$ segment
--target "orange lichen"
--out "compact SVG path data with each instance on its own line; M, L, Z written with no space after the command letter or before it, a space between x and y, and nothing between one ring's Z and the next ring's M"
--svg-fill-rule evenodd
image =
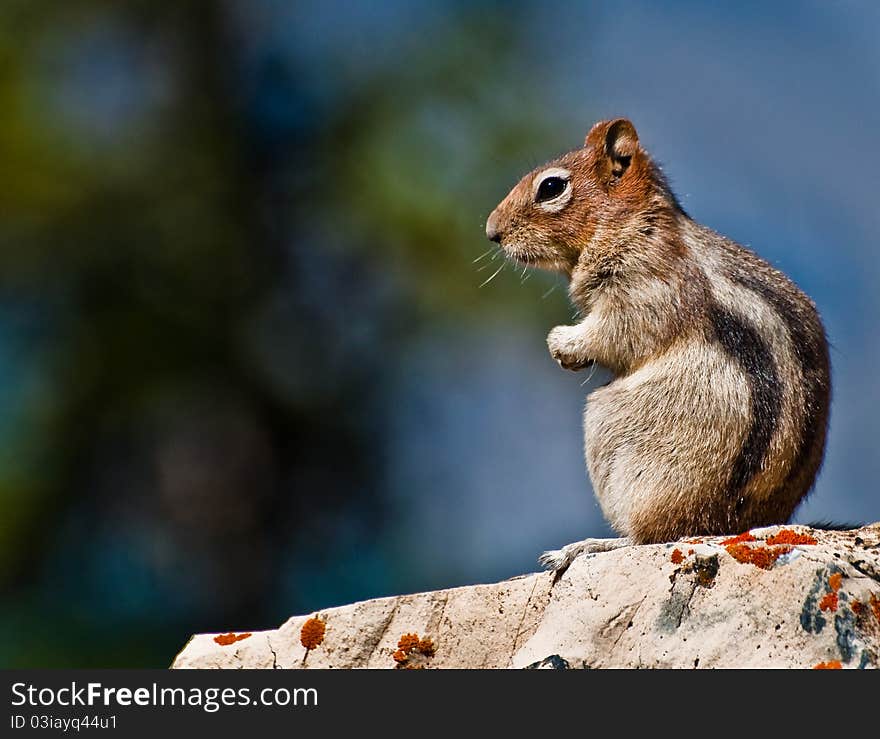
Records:
M783 529L766 539L767 544L774 545L782 544L791 545L813 545L817 544L817 539L809 535L804 534L800 534L790 529Z
M741 544L743 543L756 541L756 538L748 531L720 542L724 546Z
M689 549L688 552L688 556L693 555L695 550L693 549Z
M238 634L232 632L225 634L221 634L214 637L214 641L221 646L226 646L250 637L253 634L249 632Z
M831 587L832 591L836 593L839 589L841 584L842 578L842 573L833 573L829 578L829 586Z
M398 643L398 648L407 653L411 653L417 649L421 640L417 634L408 633L401 636Z
M857 600L852 600L850 605L851 610L857 615L861 615L865 610L864 606L861 602Z
M308 650L314 649L322 643L325 635L326 626L324 621L316 617L312 617L305 622L302 626L300 640L303 646Z
M821 662L816 665L812 668L818 670L837 669L842 669L842 663L838 660L832 660L827 662Z
M876 595L872 594L871 595L869 603L872 610L876 619L880 622L880 599L878 599Z
M760 546L756 547L751 547L741 543L726 546L727 552L740 563L748 563L760 568L769 570L780 556L792 550L787 546L772 548Z
M676 564L680 564L685 559L680 549L677 548L672 551L671 558L672 563Z
M826 611L835 611L838 607L838 595L834 592L828 592L821 600L819 604L820 610Z
M392 655L398 669L424 669L428 659L434 656L436 652L436 647L432 639L428 637L420 638L418 634L412 633L406 633L401 636L398 642L398 649Z

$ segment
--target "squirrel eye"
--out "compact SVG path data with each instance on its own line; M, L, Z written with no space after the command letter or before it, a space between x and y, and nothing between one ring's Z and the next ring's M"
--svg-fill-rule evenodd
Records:
M562 193L566 188L568 184L567 180L561 177L556 176L552 176L544 179L539 186L536 195L536 202L541 202L553 199Z

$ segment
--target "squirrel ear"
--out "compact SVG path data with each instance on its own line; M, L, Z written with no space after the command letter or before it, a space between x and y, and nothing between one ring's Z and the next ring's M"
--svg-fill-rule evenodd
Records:
M591 146L603 152L610 162L612 175L618 177L622 176L630 164L632 158L638 150L638 136L633 125L629 120L621 118L613 121L605 121L595 124L585 139L585 146Z

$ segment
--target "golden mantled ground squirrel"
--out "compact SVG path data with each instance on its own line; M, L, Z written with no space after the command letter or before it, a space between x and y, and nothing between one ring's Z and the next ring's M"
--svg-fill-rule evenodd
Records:
M657 165L641 147L635 129L627 119L596 123L583 146L525 175L489 216L485 234L518 263L557 271L570 278L569 295L583 318L577 325L553 327L548 336L549 353L566 369L578 370L597 362L613 371L614 380L588 395L584 419L586 461L593 487L607 520L624 538L578 542L542 556L541 563L559 571L581 552L605 550L628 544L671 541L686 535L738 533L755 527L785 523L812 486L823 457L830 398L829 356L824 330L814 303L786 277L752 252L692 220L682 208Z

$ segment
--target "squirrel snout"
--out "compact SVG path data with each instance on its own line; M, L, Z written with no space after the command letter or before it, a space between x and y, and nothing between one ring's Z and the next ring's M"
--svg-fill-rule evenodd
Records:
M500 244L502 236L501 232L498 227L497 219L494 211L489 217L486 224L486 235L489 240Z

